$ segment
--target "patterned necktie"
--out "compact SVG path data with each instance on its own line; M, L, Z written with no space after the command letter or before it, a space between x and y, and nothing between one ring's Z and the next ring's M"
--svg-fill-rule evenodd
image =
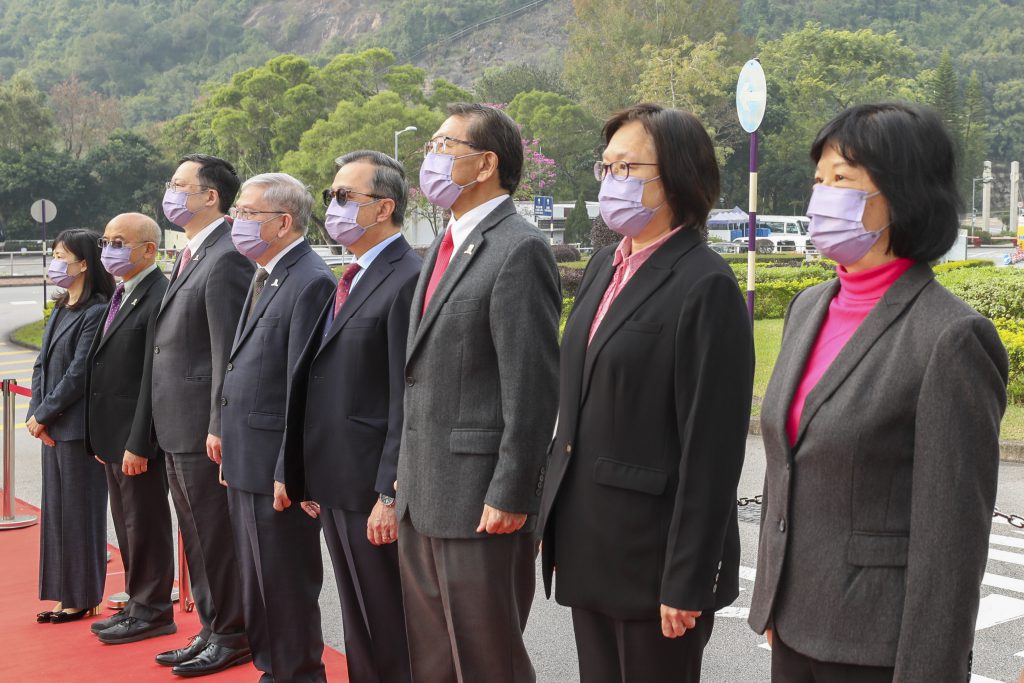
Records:
M179 263L178 269L175 278L179 277L184 270L191 259L192 254L189 247L187 245L182 254L181 259Z
M422 315L426 312L428 304L451 260L452 253L454 248L451 225L446 231L439 248L432 273L425 292Z
M265 286L266 281L269 276L269 272L262 267L256 270L255 279L253 285L253 291L247 318L251 317L260 296Z
M123 282L116 286L116 287L111 300L107 317L104 325L103 334L105 335L120 309L123 298L125 286Z
M352 263L339 281L335 297L334 312L334 316L336 319L342 306L347 299L354 279L356 275L362 269L358 263Z

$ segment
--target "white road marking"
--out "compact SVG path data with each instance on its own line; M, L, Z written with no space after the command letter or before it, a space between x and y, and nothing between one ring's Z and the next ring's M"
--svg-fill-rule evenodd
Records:
M992 534L990 536L990 544L1024 549L1024 539L1020 539L1012 537Z
M970 683L1004 683L1000 681L975 674L971 675Z
M991 594L981 599L979 606L979 611L976 623L976 631L1018 619L1024 617L1024 600L1009 597L997 594Z
M753 568L745 566L739 566L739 578L750 581L754 582L756 575L756 570Z
M1024 580L1016 579L995 574L985 573L982 581L983 585L1012 591L1020 593L1024 593Z
M1024 566L1024 554L1017 553L995 549L990 549L988 555L988 559Z
M723 618L731 618L746 619L749 614L749 608L730 606L722 608L716 612L716 617Z
M21 305L39 305L39 302L35 301L12 301L7 303L11 304L16 306Z
M1013 656L1017 657L1021 657L1024 658L1024 651L1022 651L1017 653Z

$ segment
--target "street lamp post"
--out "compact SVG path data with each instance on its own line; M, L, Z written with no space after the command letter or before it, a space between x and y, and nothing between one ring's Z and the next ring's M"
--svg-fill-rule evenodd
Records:
M976 213L976 184L979 180L986 184L992 181L990 177L977 177L972 180L972 205L971 228L971 237L973 237L974 233ZM987 231L988 226L984 226Z
M393 158L397 161L399 160L398 155L399 154L398 147L398 140L400 135L407 132L412 132L418 130L416 126L409 126L399 131L395 131L394 136L394 154Z

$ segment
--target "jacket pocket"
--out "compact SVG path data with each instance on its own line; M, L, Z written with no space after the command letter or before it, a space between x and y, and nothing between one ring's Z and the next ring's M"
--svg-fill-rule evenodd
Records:
M277 414L254 412L250 412L247 417L247 422L248 426L254 429L274 431L283 431L285 428L285 416L282 414Z
M496 455L499 449L503 432L502 430L464 429L452 429L450 437L450 449L452 453L465 454Z
M847 554L847 560L851 565L861 567L906 567L907 559L909 539L907 535L897 534L885 534L861 532L854 531L848 541Z
M628 320L622 324L622 330L653 334L659 333L663 327L661 323L650 322L634 320Z
M388 423L386 419L373 418L369 417L351 416L347 416L349 421L370 427L383 433L387 431Z
M652 495L659 495L663 493L668 481L668 474L661 470L618 461L607 458L598 458L594 468L594 479L597 483L609 486L631 490Z
M265 327L278 327L279 317L263 317L258 320L256 324L256 328Z
M445 303L442 307L440 313L442 315L447 315L473 312L480 308L480 298L473 299L453 300Z

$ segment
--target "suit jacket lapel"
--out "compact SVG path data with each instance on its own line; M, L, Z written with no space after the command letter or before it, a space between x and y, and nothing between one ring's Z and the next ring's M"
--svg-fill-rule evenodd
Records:
M46 350L46 357L48 358L56 342L69 328L74 321L79 317L81 310L73 311L64 308L60 315L55 328L50 336Z
M251 314L248 313L253 293L254 279L250 286L242 312L230 356L234 355L240 345L251 332L287 277L290 268L304 256L311 251L311 247L304 241L282 257L269 275L258 300Z
M471 263L474 257L483 247L486 232L497 225L508 216L515 214L514 204L510 198L500 204L482 220L455 252L430 301L428 307L418 325L413 343L407 354L410 358L417 345L439 314L440 310ZM422 310L423 293L418 298ZM414 317L419 310L413 310ZM436 250L435 257L432 261L436 261ZM426 278L429 282L429 273ZM434 270L432 264L430 271Z
M587 350L583 373L583 383L581 393L581 403L586 397L595 361L603 347L618 329L670 276L676 261L700 243L700 236L695 230L683 230L659 247L655 253L635 273L610 306ZM608 285L606 285L596 297L599 304ZM597 305L593 307L596 314ZM611 274L607 279L611 282Z
M913 266L891 286L857 329L807 397L802 412L794 452L798 446L811 420L822 405L840 386L882 335L916 298L921 291L933 278L933 272L927 263L918 263ZM814 328L814 339L820 329L820 324ZM803 374L802 367L799 376Z
M137 302L144 298L148 291L161 274L158 268L145 277L133 290L130 295L125 294L122 300L120 308L107 331L100 333L100 339L97 350L103 347L106 342L133 311ZM105 324L106 317L104 315L103 324Z
M226 234L230 232L230 228L225 220L209 234L196 254L192 254L191 259L182 273L172 280L163 298L158 315L163 311L169 301L192 273L198 267L199 263L205 256L208 249ZM180 264L181 252L175 264L175 273Z

